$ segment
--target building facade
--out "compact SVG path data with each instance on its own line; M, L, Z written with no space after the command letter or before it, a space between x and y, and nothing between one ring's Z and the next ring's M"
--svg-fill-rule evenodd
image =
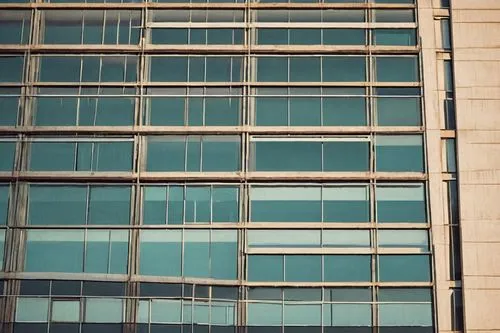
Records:
M0 320L2 333L299 333L363 333L500 332L500 204L500 2L496 0L404 0L124 1L40 1L0 0Z

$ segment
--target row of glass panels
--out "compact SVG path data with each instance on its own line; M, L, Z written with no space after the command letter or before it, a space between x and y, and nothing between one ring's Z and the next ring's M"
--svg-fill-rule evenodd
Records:
M418 183L397 184L383 183L371 188L367 185L347 185L335 184L319 186L306 185L272 186L252 185L248 190L249 222L349 222L351 223L375 221L381 223L426 223L426 199L423 185ZM129 225L131 221L131 207L135 207L135 200L131 198L131 187L111 185L54 185L30 184L27 193L27 213L20 218L28 225ZM239 187L234 185L179 185L157 186L143 186L141 203L142 211L135 214L142 216L142 225L164 225L223 223L237 223L245 219L241 210L242 201ZM9 201L9 195L13 214L14 196L6 183L0 188L0 225L7 224ZM372 208L370 196L374 196ZM275 239L282 239L277 234Z
M307 56L264 56L254 57L251 66L256 77L250 81L261 82L362 82L371 80L377 82L419 82L418 56L323 56L309 55ZM84 55L86 56L74 55L70 56L33 56L40 62L38 82L136 82L138 78L138 56L131 55L125 56L120 55L100 56ZM148 56L149 82L243 82L245 69L244 57L238 56ZM0 82L19 83L23 81L24 71L24 56L0 56ZM373 74L369 75L368 66L371 62Z
M422 126L420 88L374 88L374 98L365 97L365 88L255 88L253 97L247 99L251 104L248 112L251 117L250 123L260 126L366 126L371 123L380 126ZM139 103L139 97L135 97L135 89L104 88L100 89L88 88L39 88L36 95L25 99L19 96L21 89L0 88L0 104L3 114L0 120L0 126L15 126L18 122L19 114L22 104L30 103L32 110L31 125L40 126L129 126L134 125L135 113ZM142 124L152 126L237 126L242 124L243 115L246 111L243 106L242 88L147 88L146 94L142 97L144 109L142 113ZM374 118L369 121L371 112Z

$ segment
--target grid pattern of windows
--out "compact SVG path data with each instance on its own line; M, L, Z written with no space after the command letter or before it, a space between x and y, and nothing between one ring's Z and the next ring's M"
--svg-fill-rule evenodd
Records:
M155 333L159 332L220 333L369 332L396 332L429 333L433 331L433 278L422 89L419 40L415 0L155 1L155 5L140 2L112 1L53 0L3 10L0 0L0 44L7 46L0 53L0 129L8 129L0 134L0 270L19 273L24 280L1 280L0 306L8 303L3 324L14 333ZM18 249L15 259L3 254Z

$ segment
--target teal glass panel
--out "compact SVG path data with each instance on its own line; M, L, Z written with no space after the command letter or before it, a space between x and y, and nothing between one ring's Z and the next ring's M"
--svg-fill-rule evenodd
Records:
M236 136L204 136L202 139L203 150L202 151L202 171L236 171L240 170L240 138Z
M0 229L0 271L3 271L4 254L5 240L6 234L6 230L2 229ZM0 190L1 192L1 188Z
M255 107L256 117L255 121L257 126L288 126L288 99L285 97L257 97L255 100L256 105Z
M217 222L238 223L239 221L239 189L235 187L222 186L212 187L212 222L217 223Z
M168 187L152 186L143 187L143 224L148 225L160 225L166 223L167 209L167 191Z
M259 57L256 62L257 64L257 81L262 82L288 82L288 57Z
M75 20L69 19L65 19L57 12L50 11L45 13L43 44L81 44L82 40L82 17L79 17Z
M432 290L428 288L378 288L378 296L377 300L380 302L426 302L431 303L433 298Z
M366 58L362 57L354 57L323 57L322 72L323 70L323 82L362 82L366 80Z
M321 33L322 33L321 29L307 29L301 28L303 29L289 29L290 40L289 43L291 45L321 45Z
M359 187L349 187L325 187L322 192L323 212L323 218L324 222L369 222L370 218L369 199L369 194L367 186Z
M140 252L139 273L142 275L169 276L181 276L181 264L182 242L182 236L181 231L175 230L158 231L154 230L141 230L139 250Z
M369 171L369 151L370 147L368 142L344 141L346 142L339 141L323 142L323 171Z
M456 161L457 161L456 156L456 140L454 139L445 139L446 153L446 171L448 172L455 173L457 172Z
M377 122L378 126L420 126L422 122L421 119L421 104L419 98L389 97L379 97L375 99Z
M6 225L8 221L8 216L9 198L10 186L3 184L1 185L0 186L0 225Z
M372 21L375 22L415 22L415 17L413 9L376 9L372 11Z
M253 167L252 170L257 171L322 171L322 143L315 141L293 141L289 142L285 141L270 141L268 142L262 141L252 143L254 161L250 161Z
M284 268L283 264L284 258L280 255L248 255L248 281L284 281Z
M413 29L374 29L372 33L373 45L403 46L416 46L416 31Z
M103 43L106 44L115 44L117 43L118 29L118 24L115 20L115 22L110 22L109 18L106 21L103 38Z
M151 302L151 323L178 323L182 322L182 305L181 300L171 300L153 299ZM147 323L149 319L148 313L146 321Z
M290 66L290 82L321 82L321 58L317 57L290 57L289 68Z
M241 122L239 121L240 115L240 98L220 97L211 97L205 99L205 126L236 126Z
M353 332L370 332L372 328L372 304L357 304L355 303L351 304L347 303L343 304L333 303L335 304L323 304L323 323L325 326L325 332L330 332L341 331L345 330L349 332L351 328ZM330 331L329 328L330 326L333 330Z
M17 125L20 96L7 96L5 95L16 94L16 95L20 94L20 90L16 89L12 90L8 89L0 89L0 126L15 126Z
M80 82L80 77L81 57L44 56L40 58L40 82Z
M451 60L445 60L444 63L444 80L445 90L448 92L453 92L454 90L453 66Z
M379 255L378 262L378 273L380 282L426 282L431 280L430 272L430 260L428 255Z
M281 328L283 320L283 307L282 303L255 303L251 302L253 303L248 303L248 315L247 322L250 327L255 326L262 333L262 327L266 327L269 332L281 332ZM274 331L273 328L277 328Z
M254 187L250 189L250 218L252 222L321 222L321 189L312 187Z
M290 98L289 102L290 106L290 126L321 126L321 98L317 97L311 97L309 98Z
M78 142L76 148L77 153L76 170L79 171L92 171L96 169L97 160L93 160L94 149L96 149L96 144L91 142Z
M85 256L85 260L84 271L87 273L108 273L109 260L110 250L110 231L92 230L88 230L87 232Z
M186 188L185 205L185 223L209 223L211 219L211 193L209 186L190 186Z
M180 186L168 186L168 199L167 224L183 224L184 218L184 187Z
M418 62L418 58L416 57L375 57L376 80L380 82L419 82Z
M190 57L189 62L189 79L188 77L189 82L201 82L205 81L206 77L206 57Z
M289 304L285 303L284 308L284 325L293 327L297 326L302 328L308 327L306 330L309 332L322 332L314 329L321 326L321 304L297 304L293 302Z
M88 323L121 323L124 312L123 305L124 300L120 299L104 298L89 298L85 300L86 309L85 314L84 321Z
M209 277L210 265L210 230L184 230L184 237L183 276L188 277Z
M365 45L366 43L365 33L365 29L323 29L323 45Z
M86 224L87 203L87 186L54 186L32 185L29 187L28 208L28 218L27 223L30 225L82 225Z
M188 136L187 139L186 167L186 171L196 172L200 171L201 165L201 158L202 144L200 136Z
M376 233L378 234L378 246L386 248L412 248L419 249L423 252L429 250L429 239L427 230L380 230Z
M85 28L83 32L83 44L95 44L95 45L103 43L103 37L104 17L101 16L94 21L85 17ZM109 42L108 40L104 42Z
M153 97L149 99L149 125L166 126L183 126L185 123L185 97Z
M100 80L101 72L105 68L105 64L101 64L103 58L98 56L82 56L82 73L81 82L93 82L106 81L104 80ZM118 81L123 81L123 78Z
M127 274L128 260L129 236L128 231L120 230L111 230L110 242L109 267L108 271L112 274Z
M90 186L90 193L89 218L88 223L94 225L128 225L130 222L131 188L123 186Z
M26 44L29 40L30 31L31 15L31 11L6 10L2 10L2 15L0 25L0 44ZM3 0L5 1L0 1L0 3L4 3L7 1ZM22 2L20 1L14 1L17 2Z
M379 304L379 319L380 325L387 327L432 327L433 323L433 317L432 304L418 304L397 303L393 304Z
M88 97L80 99L80 106L79 125L86 126L129 126L133 124L134 120L134 105L135 103L133 98L90 98Z
M17 299L16 314L16 322L47 322L48 320L49 298L30 298L24 297Z
M235 280L237 276L238 248L237 241L237 232L233 230L212 230L210 249L210 277L216 279Z
M206 57L206 82L235 82L240 81L241 59L234 57Z
M323 126L367 126L366 105L365 98L359 97L322 97L322 102L323 114L322 116Z
M207 29L190 29L189 32L189 44L194 45L205 45L207 41L206 42L207 36Z
M230 44L228 45L242 44L242 29L207 29L207 44L212 45L219 45Z
M75 97L37 97L35 104L35 115L34 124L38 126L72 126L76 125L78 103L78 99Z
M257 30L257 45L288 45L288 29L268 29L262 28Z
M193 126L203 126L204 124L204 99L201 97L192 97L188 98L188 125Z
M329 301L337 302L371 302L372 300L372 291L370 287L352 288L348 288L343 287L339 288L324 288L324 302L331 302Z
M27 242L25 266L25 271L30 272L54 272L81 273L83 269L84 241L84 231L71 231L49 230L45 231L37 230L29 230L27 233Z
M16 144L15 142L0 142L0 156L2 157L0 160L0 171L12 171L14 167L14 160L15 156Z
M147 160L147 171L185 171L185 152L186 148L185 137L179 136L172 136L170 137L157 137L159 138L152 137L148 139Z
M292 282L320 282L322 279L322 259L320 255L285 255L285 281Z
M127 142L100 142L95 145L94 150L94 162L95 166L94 170L99 171L132 171L133 142L129 141Z
M34 171L73 171L75 168L75 156L76 142L31 142L30 165L29 170Z
M24 58L21 56L2 56L0 59L0 73L3 73L0 76L0 82L21 82L23 77L23 66Z
M371 281L371 255L324 255L324 282L367 282Z
M150 60L151 64L150 75L150 81L155 82L186 82L187 78L188 58L179 56L175 57L163 57L153 56Z
M423 186L392 187L378 186L376 189L376 199L377 221L380 222L406 222L421 223L426 221L426 217L425 194Z
M376 171L393 172L424 172L423 157L423 148L422 137L417 135L400 135L396 136L376 136Z

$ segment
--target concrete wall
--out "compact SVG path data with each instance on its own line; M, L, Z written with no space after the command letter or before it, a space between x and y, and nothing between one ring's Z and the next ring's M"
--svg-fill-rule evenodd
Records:
M500 0L452 0L453 57L454 61L456 98L458 157L462 242L464 309L466 332L500 332Z

